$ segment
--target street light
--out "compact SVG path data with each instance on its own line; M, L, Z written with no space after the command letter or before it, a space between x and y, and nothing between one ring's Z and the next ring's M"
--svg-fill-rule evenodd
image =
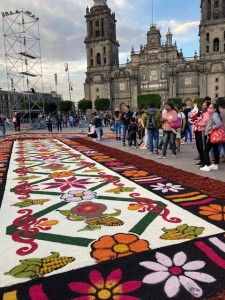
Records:
M68 72L68 81L69 93L70 103L71 101L71 90L74 90L72 89L71 89L71 85L72 83L70 81L69 66L68 63L65 63L65 72Z

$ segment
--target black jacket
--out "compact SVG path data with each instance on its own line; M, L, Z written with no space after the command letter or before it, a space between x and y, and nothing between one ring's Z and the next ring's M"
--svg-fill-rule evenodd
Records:
M121 117L121 121L123 125L128 126L129 126L131 117L133 116L133 112L129 111L130 112L125 113L127 112L123 112Z

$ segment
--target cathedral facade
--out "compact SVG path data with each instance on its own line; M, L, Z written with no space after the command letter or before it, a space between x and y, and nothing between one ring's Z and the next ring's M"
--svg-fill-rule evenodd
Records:
M147 33L147 40L145 45L141 46L139 51L135 51L132 47L130 58L125 65L119 65L119 43L116 37L116 22L115 13L112 13L107 4L107 0L94 0L94 5L90 9L87 7L85 16L87 25L87 35L85 39L86 48L87 66L86 78L84 86L85 99L94 101L99 98L110 98L112 110L117 109L122 109L125 104L129 105L133 108L137 108L137 96L140 94L152 94L159 93L163 101L169 98L193 99L208 96L213 99L225 96L225 0L201 0L201 20L199 28L200 46L200 53L198 57L195 51L193 58L185 59L182 52L173 41L173 36L169 29L166 38L166 43L162 44L160 31L156 26L152 25Z

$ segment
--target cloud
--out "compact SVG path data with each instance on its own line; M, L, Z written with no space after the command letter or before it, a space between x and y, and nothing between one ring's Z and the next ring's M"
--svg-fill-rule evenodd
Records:
M114 0L114 3L117 7L122 8L129 7L130 5L127 0Z
M162 26L166 27L166 26L170 28L174 35L182 36L187 34L193 29L199 28L198 27L200 22L199 21L185 22L184 22L173 20L167 21L163 20L159 22Z

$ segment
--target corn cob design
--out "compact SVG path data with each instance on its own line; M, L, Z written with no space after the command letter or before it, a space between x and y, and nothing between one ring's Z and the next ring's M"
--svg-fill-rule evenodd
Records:
M49 256L41 259L35 258L20 260L21 264L15 267L11 270L8 272L4 274L6 275L10 275L17 278L36 278L44 276L44 275L52 272L55 270L62 268L75 260L75 258L66 256L60 257L60 254L57 252L50 252L53 254Z
M189 226L186 224L184 224L172 229L168 229L164 228L162 229L165 233L159 238L166 240L179 240L188 239L192 240L195 239L202 234L205 229L206 228L193 226Z
M96 219L88 220L85 222L90 226L96 225L111 226L122 226L124 224L123 221L120 220L114 217L111 217L108 216L100 218Z

